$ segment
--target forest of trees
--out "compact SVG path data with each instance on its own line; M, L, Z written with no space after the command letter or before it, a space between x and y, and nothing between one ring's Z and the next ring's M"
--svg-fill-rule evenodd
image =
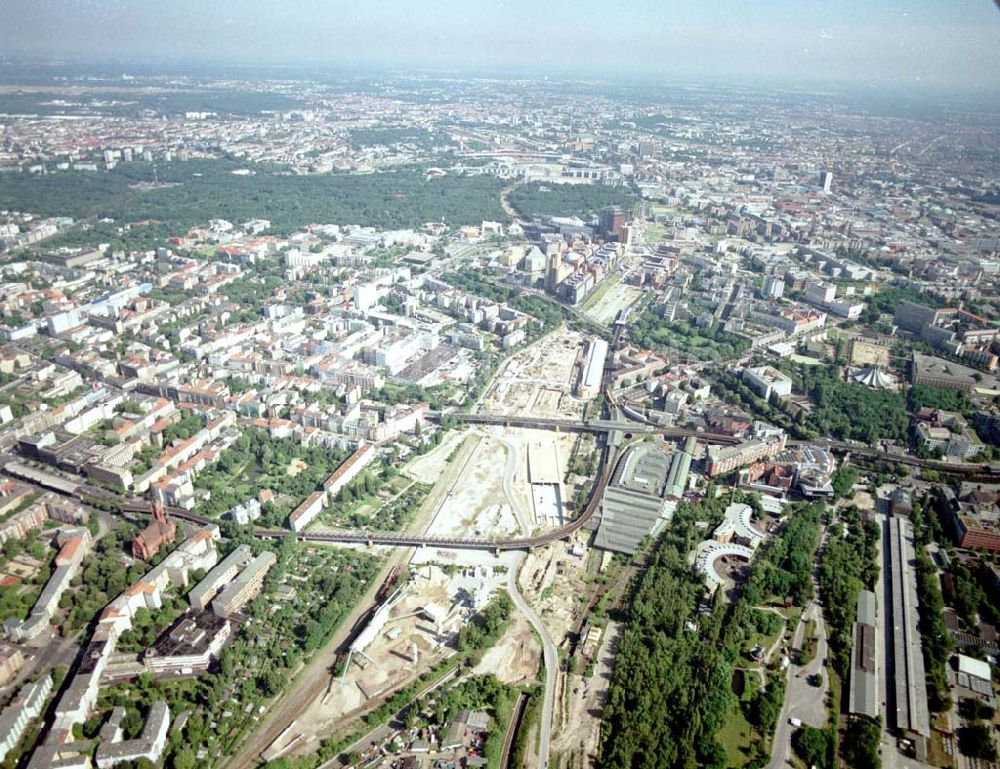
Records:
M957 560L951 563L949 569L952 579L945 582L946 589L944 594L945 602L954 609L970 629L977 624L977 613L986 622L995 626L1000 625L1000 606L993 600L989 591L991 587L983 577L987 570L981 569L974 572Z
M210 491L210 498L198 504L197 510L201 515L217 516L254 495L262 488L270 489L280 495L287 495L297 504L315 490L347 456L348 452L316 445L304 447L298 442L286 439L271 439L265 431L250 429L244 431L231 447L221 452L216 462L203 470L196 479L196 487ZM289 509L279 508L269 503L264 506L261 521L263 525L282 525ZM294 475L288 473L289 463L296 458L307 465Z
M928 507L926 500L914 504L911 519L913 524L916 556L916 568L917 590L920 598L918 606L920 620L921 646L924 659L929 708L935 712L941 712L950 705L947 680L946 665L954 646L943 620L944 603L937 569L926 553L926 547L934 539L944 534L932 505Z
M789 523L762 548L751 567L747 581L731 605L719 593L710 602L711 614L698 613L699 598L704 595L704 583L691 569L686 555L701 538L696 522L707 519L710 528L716 524L730 499L713 499L710 493L700 505L681 503L668 530L654 543L645 571L635 580L625 608L626 626L616 662L602 726L601 766L682 768L731 766L733 758L720 744L719 734L738 704L755 734L743 758L747 767L762 767L768 762L770 741L784 700L785 678L779 673L768 674L765 685L754 682L737 700L731 681L734 669L745 662L751 646L781 631L779 616L756 607L782 602L790 594L798 605L804 605L812 596L811 571L825 505L820 501L792 511ZM747 494L741 500L755 506L756 498ZM685 625L693 620L696 631Z
M852 505L839 509L839 521L831 526L820 565L818 580L823 601L823 615L826 622L832 665L844 686L849 679L851 650L853 645L853 627L857 614L857 598L862 589L874 590L878 579L880 561L878 523L864 521L860 510ZM881 728L877 723L865 718L852 719L842 743L842 754L848 766L869 769L878 769ZM834 761L836 732L829 734L825 762L815 764L820 767L834 767ZM814 751L820 748L820 741L814 737L803 735L798 738L798 749ZM812 747L803 745L804 738Z
M587 220L593 216L602 208L613 205L623 207L627 212L638 199L629 187L614 187L598 184L582 184L547 182L532 182L519 186L510 193L509 200L512 206L525 218L549 216L576 217Z
M904 400L898 393L882 390L874 390L858 384L842 381L835 366L796 366L787 364L782 366L783 371L792 377L795 389L808 394L815 404L814 410L804 418L805 424L819 435L858 440L873 446L882 438L900 440L906 439L909 421Z
M715 737L737 702L731 689L732 661L728 661L717 643L721 626L721 613L716 611L699 633L685 630L685 623L697 614L698 599L705 588L687 564L687 554L700 538L696 525L699 507L681 502L671 524L651 550L646 569L637 579L627 603L624 633L615 664L609 695L604 710L601 737L601 765L610 769L645 767L652 769L696 766L721 768L726 765L726 753Z
M875 721L865 718L854 718L848 725L843 741L842 755L845 765L854 769L880 769L881 764L880 753L882 734L882 726L880 721Z
M909 404L911 409L915 411L923 407L938 409L961 413L968 413L972 408L968 396L963 390L945 389L916 384L909 389Z
M864 522L858 508L851 506L839 510L839 522L832 526L824 551L819 573L819 582L834 668L845 681L849 671L853 624L856 618L857 596L862 589L874 590L878 576L880 559L877 524Z
M794 514L785 526L780 535L769 540L763 552L754 563L750 579L744 591L746 598L750 605L759 605L770 599L782 599L790 595L797 606L804 606L813 596L812 574L814 553L818 545L818 536L825 505L821 502L814 502Z
M915 289L893 286L887 286L867 299L867 306L861 317L862 322L868 324L876 322L880 315L894 313L898 304L904 300L930 307L939 308L944 306L943 302L936 298L925 294Z
M471 621L463 624L456 639L456 648L459 652L463 652L474 649L482 649L492 640L498 639L508 622L514 605L506 592L500 592Z
M829 729L822 729L803 724L792 734L791 745L796 754L805 761L806 765L818 769L832 769L834 757L836 733Z
M427 180L422 168L412 167L371 174L337 174L293 175L272 167L211 160L157 164L158 180L172 184L158 189L136 189L132 184L153 181L152 164L137 162L122 164L107 173L59 172L46 175L8 174L0 188L0 208L31 211L37 215L112 218L118 225L135 221L151 220L169 225L170 234L181 234L193 225L217 218L240 222L255 218L269 218L276 233L287 234L309 223L351 223L386 228L413 228L429 221L443 221L451 225L477 224L484 220L509 220L499 201L501 181L489 176L449 176ZM98 229L84 240L95 243L108 233ZM234 175L231 171L241 167L252 169L252 175ZM167 230L158 229L149 233L158 237Z

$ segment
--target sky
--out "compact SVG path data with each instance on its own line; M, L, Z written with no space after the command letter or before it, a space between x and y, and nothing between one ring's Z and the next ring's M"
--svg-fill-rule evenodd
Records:
M861 87L950 88L995 91L1000 99L1000 6L992 0L573 0L193 0L0 0L0 53L12 58L131 60L366 68L616 79L659 79L665 82L831 84Z

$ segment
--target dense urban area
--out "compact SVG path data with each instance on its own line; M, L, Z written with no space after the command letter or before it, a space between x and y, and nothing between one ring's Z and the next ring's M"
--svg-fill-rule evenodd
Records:
M23 69L4 62L0 85L0 768L286 769L559 769L997 768L1000 595L1000 113L955 97L927 107L888 96L422 76L305 79Z

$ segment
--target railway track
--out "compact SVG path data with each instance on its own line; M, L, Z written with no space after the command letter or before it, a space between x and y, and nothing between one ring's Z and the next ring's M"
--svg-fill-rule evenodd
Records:
M294 533L286 529L254 527L253 536L262 539L283 539L288 536L295 536L299 541L406 547L495 551L530 550L567 537L585 526L596 513L613 468L620 457L610 457L611 450L606 446L602 448L598 473L587 505L581 514L570 523L535 536L498 539L424 536L393 532L351 531L320 533ZM7 455L0 458L5 472L93 506L116 511L127 517L146 516L152 513L152 503L144 499L122 495L85 483L73 485L61 476L24 465L14 457ZM167 507L166 512L174 518L203 526L218 523L213 519L192 513L181 508Z
M500 769L510 769L510 755L513 744L522 721L526 705L529 698L528 694L522 691L519 695L518 699L513 709L510 721L507 728L499 764Z

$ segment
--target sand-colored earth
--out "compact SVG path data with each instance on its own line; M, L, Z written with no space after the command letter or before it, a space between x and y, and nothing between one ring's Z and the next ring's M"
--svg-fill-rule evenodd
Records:
M548 335L518 353L506 362L484 398L480 408L481 413L505 415L531 415L572 419L582 416L584 402L572 396L578 375L579 365L583 355L585 336L577 331L561 330Z

